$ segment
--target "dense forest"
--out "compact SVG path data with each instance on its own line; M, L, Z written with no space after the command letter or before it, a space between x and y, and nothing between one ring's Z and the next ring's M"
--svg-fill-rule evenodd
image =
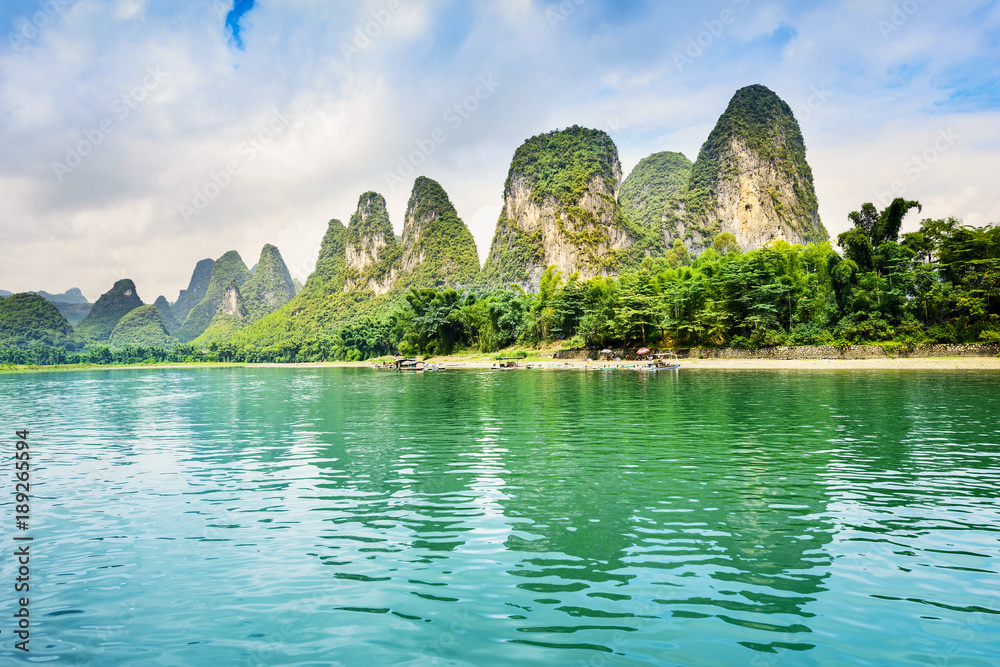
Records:
M46 344L0 348L0 364L112 363L217 361L274 362L365 359L395 353L434 356L464 351L490 353L509 347L559 343L564 347L742 347L751 349L782 345L848 345L874 342L905 346L937 342L1000 342L1000 226L972 227L954 219L922 221L918 230L900 235L903 217L921 204L898 198L882 211L868 203L849 216L854 226L837 237L843 257L828 242L794 246L782 241L741 253L731 234L723 233L698 257L689 256L680 242L663 257L645 259L638 270L584 281L549 267L536 294L515 287L487 290L413 287L385 313L368 315L328 332L289 335L266 347L227 342L166 348L95 346L79 352Z

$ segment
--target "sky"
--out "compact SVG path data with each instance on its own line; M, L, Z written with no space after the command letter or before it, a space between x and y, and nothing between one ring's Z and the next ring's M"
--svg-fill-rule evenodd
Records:
M897 195L922 202L924 211L908 216L903 231L916 228L921 218L955 217L975 226L1000 222L1000 2L907 0L720 1L712 2L561 0L382 0L342 2L322 0L205 0L156 3L145 0L3 0L0 11L0 195L0 290L60 292L78 286L92 302L120 278L131 278L147 304L161 294L174 301L199 260L235 249L251 267L265 242L278 246L293 276L304 281L311 272L329 219L348 221L362 192L382 192L398 234L413 180L422 174L440 182L486 257L501 206L504 182L514 150L528 137L575 124L607 131L619 149L624 174L654 151L680 151L693 160L736 89L759 82L788 102L803 130L823 222L832 238L848 227L847 214L869 200L883 207Z

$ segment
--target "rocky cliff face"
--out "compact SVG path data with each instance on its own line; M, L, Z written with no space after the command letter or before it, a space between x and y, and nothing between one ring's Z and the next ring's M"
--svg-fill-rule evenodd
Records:
M245 319L245 310L242 306L239 288L235 281L231 281L227 286L223 294L221 305L220 303L219 313L236 320L241 321Z
M537 289L540 277L549 265L555 264L567 275L577 271L583 279L614 273L635 263L647 248L646 237L618 212L617 198L621 180L621 168L616 147L605 132L575 127L530 138L515 152L505 187L504 204L483 273L484 281L490 284L519 283L530 289Z
M441 285L466 285L472 283L479 271L478 254L473 236L460 218L443 188L437 182L422 176L416 179L408 204L403 225L402 248L398 284L407 286L430 287Z
M788 105L765 86L755 85L738 90L702 148L693 167L686 195L676 209L664 215L664 232L666 237L682 238L691 251L696 252L710 245L719 232L731 232L745 251L776 240L785 240L791 243L806 243L826 240L828 235L820 220L811 170L805 158L805 146L800 129Z
M367 192L360 197L357 209L348 224L345 242L345 278L344 291L359 289L372 291L375 296L385 294L392 286L399 269L400 248L394 235L383 196L374 192Z
M76 331L80 336L95 341L102 342L107 341L118 322L125 314L143 305L142 301L137 294L134 283L129 279L123 279L116 282L112 288L98 299L85 319L76 327Z
M201 335L210 325L222 302L226 288L233 281L237 286L241 286L250 279L250 273L237 251L233 250L226 253L213 264L211 278L205 291L205 295L189 313L185 321L176 334L177 338L183 342L189 342Z
M190 280L188 288L180 291L178 298L172 306L173 319L179 323L183 323L193 307L199 303L204 297L210 282L215 261L211 259L203 259L197 263Z

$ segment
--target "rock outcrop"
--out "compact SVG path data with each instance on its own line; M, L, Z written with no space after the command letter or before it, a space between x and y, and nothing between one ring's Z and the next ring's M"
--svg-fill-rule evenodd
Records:
M215 262L213 259L203 259L197 263L190 280L188 288L180 291L178 298L172 305L173 319L179 324L183 323L193 307L203 299L210 283Z
M483 281L492 285L520 284L529 289L537 289L541 275L549 265L556 265L567 275L577 271L582 279L615 273L634 264L650 248L646 236L618 212L617 198L621 180L621 167L616 146L605 132L574 126L566 129L532 137L516 150L505 185L504 203L483 272Z
M479 260L474 238L465 224L459 217L446 192L437 182L421 175L415 181L407 207L403 226L402 247L398 282L400 286L432 287L443 285L456 286L470 285L479 273Z
M144 305L137 293L133 281L129 279L123 279L116 282L110 290L102 295L95 303L87 316L76 328L76 332L83 338L98 342L104 342L108 341L114 328L125 314L139 307Z
M676 209L664 216L665 239L681 238L690 251L697 252L710 245L719 232L732 232L743 250L749 250L779 239L794 243L822 242L829 237L820 220L812 173L805 157L806 150L800 128L789 106L772 91L760 84L738 90L702 148L692 169L689 185L683 201Z
M225 291L230 282L235 282L236 286L241 286L250 279L251 275L241 257L234 249L227 252L214 263L210 280L202 300L192 308L183 324L175 335L181 342L190 342L202 334L209 326L221 306Z
M344 291L367 290L377 296L387 293L391 288L398 273L401 250L392 229L384 197L376 192L365 192L359 199L357 210L350 219L345 240L345 276Z

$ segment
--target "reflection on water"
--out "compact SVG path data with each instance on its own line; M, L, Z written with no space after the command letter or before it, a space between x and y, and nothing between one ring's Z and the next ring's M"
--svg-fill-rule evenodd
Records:
M10 427L31 427L35 450L32 655L83 664L446 664L450 665L561 664L994 664L1000 657L1000 519L998 513L1000 414L994 374L711 372L656 374L560 372L452 372L407 376L359 369L231 368L8 375L0 379ZM3 581L14 576L9 559L3 562ZM0 658L12 657L10 644L0 644Z

